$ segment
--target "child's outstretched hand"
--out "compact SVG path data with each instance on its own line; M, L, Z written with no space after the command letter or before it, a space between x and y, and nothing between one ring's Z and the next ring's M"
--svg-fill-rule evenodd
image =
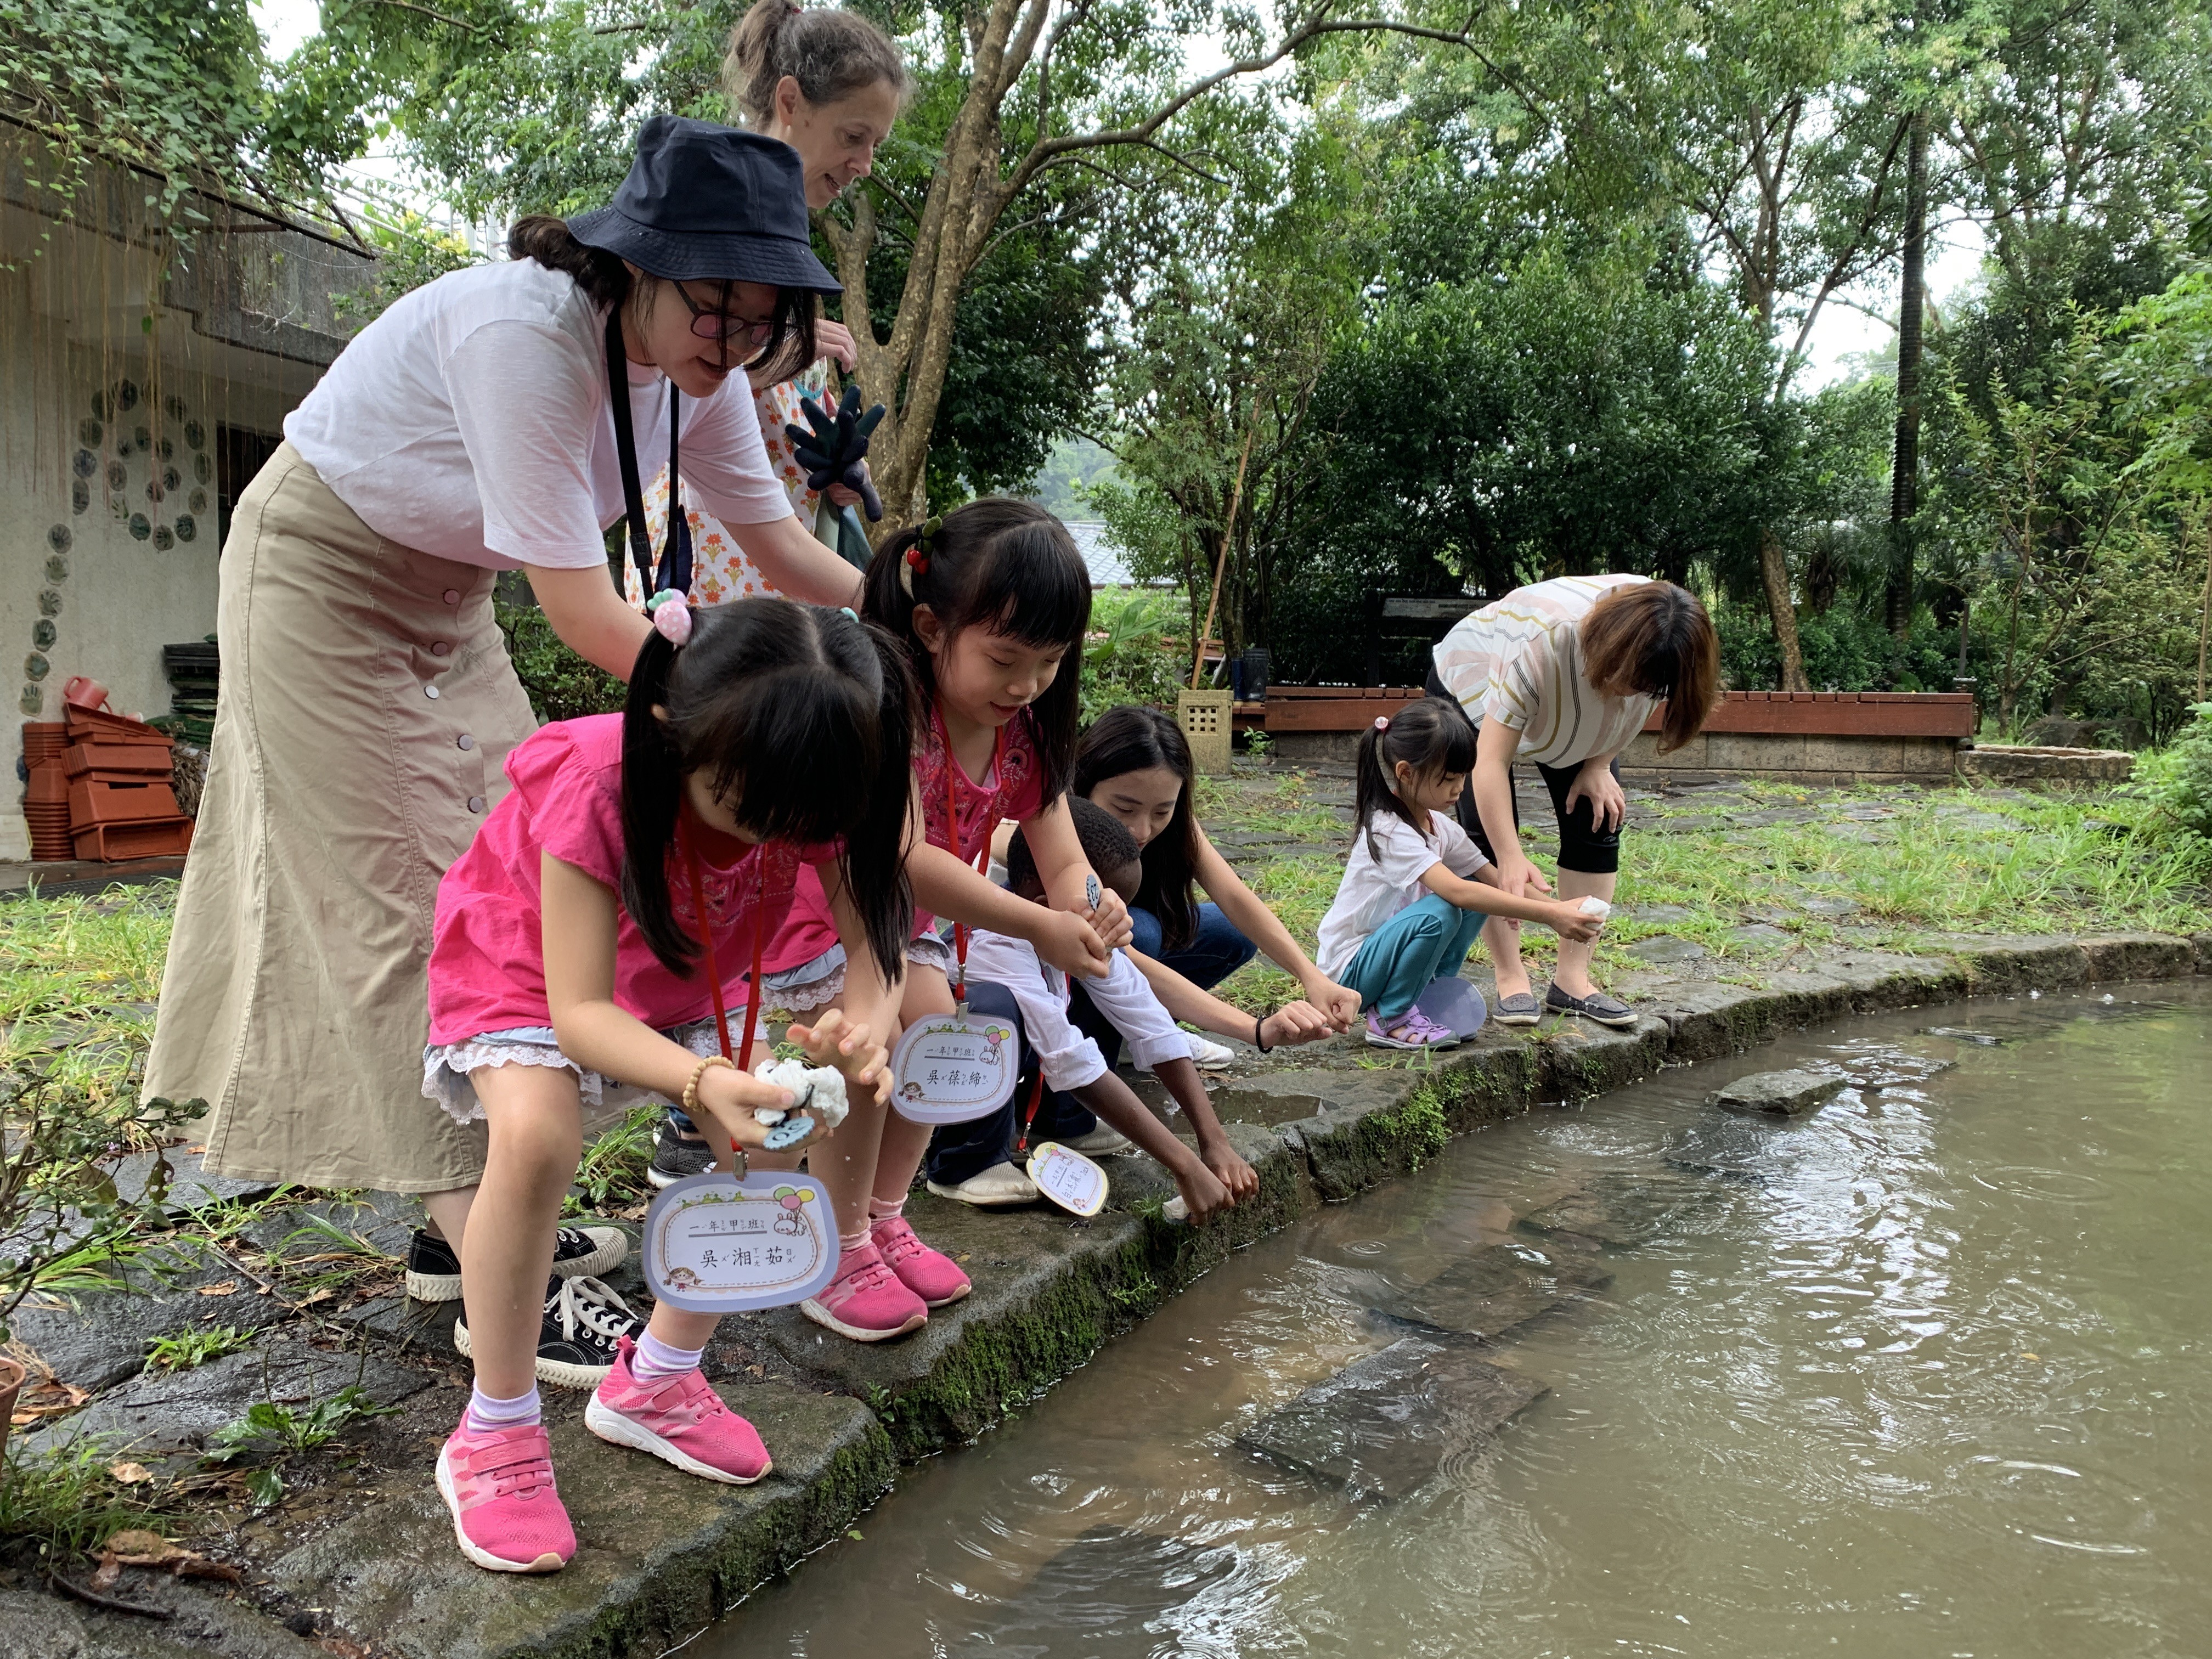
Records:
M1036 907L1036 930L1030 940L1042 961L1076 977L1103 978L1110 971L1110 951L1092 927L1080 917L1063 911Z
M1236 1200L1229 1187L1202 1162L1176 1172L1176 1181L1189 1221L1200 1224L1235 1205ZM1256 1176L1253 1179L1256 1191Z
M1226 1188L1231 1204L1247 1201L1257 1195L1260 1181L1254 1168L1240 1156L1224 1137L1212 1138L1200 1137L1199 1154L1206 1169Z
M1294 1001L1285 1006L1260 1023L1259 1034L1267 1047L1294 1046L1331 1036L1338 1029L1329 1017L1306 1001Z
M1133 934L1127 906L1118 893L1105 886L1085 865L1062 874L1047 896L1051 906L1087 921L1109 951L1129 945Z
M888 1056L884 1046L874 1042L867 1025L851 1021L842 1011L832 1008L811 1027L793 1024L787 1031L787 1039L799 1046L811 1065L834 1067L842 1073L849 1085L882 1095Z
M1594 939L1601 929L1603 919L1583 913L1580 908L1581 900L1575 899L1553 902L1545 907L1552 913L1547 918L1547 924L1562 937L1580 942Z
M709 1066L701 1074L696 1092L697 1103L720 1127L722 1145L733 1141L740 1147L763 1147L771 1126L761 1124L754 1115L756 1109L787 1109L793 1103L791 1091L731 1066ZM783 1151L796 1152L828 1138L832 1132L821 1127L817 1120L815 1133ZM709 1133L709 1142L717 1138Z

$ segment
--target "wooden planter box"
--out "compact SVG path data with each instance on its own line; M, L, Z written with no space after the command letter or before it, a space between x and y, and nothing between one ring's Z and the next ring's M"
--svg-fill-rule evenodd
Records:
M1681 749L1663 756L1657 750L1656 715L1621 758L1624 771L1688 782L1701 775L1771 776L1808 782L1941 781L1954 776L1960 740L1971 738L1979 720L1974 698L1965 693L1794 693L1731 691L1717 702L1703 731ZM1393 714L1423 694L1419 687L1274 687L1265 702L1237 705L1237 729L1265 731L1287 758L1349 760L1360 733L1379 714Z

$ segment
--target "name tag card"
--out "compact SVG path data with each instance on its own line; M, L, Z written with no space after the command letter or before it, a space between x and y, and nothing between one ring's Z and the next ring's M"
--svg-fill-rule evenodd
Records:
M835 1277L839 1254L835 1216L821 1183L803 1176L763 1173L740 1179L712 1172L681 1180L663 1191L649 1207L642 1239L643 1271L653 1296L686 1311L717 1315L797 1304L824 1290Z
M1099 1212L1108 1195L1108 1177L1103 1168L1085 1155L1049 1140L1038 1143L1028 1159L1027 1173L1043 1196L1074 1214L1088 1218Z
M1002 1105L1012 1095L1018 1058L1016 1032L1004 1020L957 1014L928 1017L915 1024L902 1036L891 1055L892 1108L908 1121L928 1125L958 1123L985 1116Z

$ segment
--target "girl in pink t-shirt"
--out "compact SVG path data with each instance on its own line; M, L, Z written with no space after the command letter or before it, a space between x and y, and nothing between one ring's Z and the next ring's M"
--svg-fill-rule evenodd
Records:
M760 1438L703 1379L700 1355L717 1321L659 1304L637 1343L621 1336L609 1363L545 1371L540 1321L556 1220L579 1163L584 1106L603 1104L614 1079L702 1111L723 1141L757 1147L766 1133L753 1109L787 1106L792 1097L728 1063L713 1036L716 1004L750 1000L761 950L788 910L801 871L811 872L853 969L845 1008L788 1032L816 1065L836 1066L853 1085L845 1133L872 1139L882 1121L878 1084L913 907L902 860L908 804L902 781L910 762L910 678L896 644L852 615L766 598L699 611L666 594L634 671L624 713L548 726L515 748L507 765L514 787L440 884L428 972L431 1024L423 1091L458 1117L489 1120L489 1158L460 1247L465 1316L456 1340L477 1366L473 1399L438 1457L436 1475L465 1554L493 1571L552 1571L574 1554L574 1538L555 1486L533 1376L596 1389L585 1413L591 1431L712 1480L746 1485L770 1467ZM826 1167L817 1170L838 1213L861 1214L866 1200ZM720 997L702 963L722 968Z
M1089 574L1063 524L1042 507L1011 499L986 498L900 533L877 553L867 574L865 614L905 643L925 701L913 748L914 801L927 839L917 838L908 857L918 906L898 1018L903 1023L953 1011L960 935L940 937L939 918L1029 940L1049 964L1085 977L1102 977L1130 932L1122 901L1093 884L1064 799L1077 738L1081 645L1091 604ZM902 1212L932 1133L891 1111L873 1145L847 1128L835 1150L852 1164L867 1166L869 1232L846 1240L836 1280L801 1310L817 1322L858 1341L897 1337L970 1291L969 1280L950 1258L922 1243ZM769 999L795 1012L828 1006L860 1010L822 895L802 878L799 896L768 957ZM994 827L1006 817L1021 822L1047 888L1049 908L1019 900L979 874ZM1037 1196L1025 1176L1007 1164L983 1173L1006 1192L989 1202L1023 1202Z

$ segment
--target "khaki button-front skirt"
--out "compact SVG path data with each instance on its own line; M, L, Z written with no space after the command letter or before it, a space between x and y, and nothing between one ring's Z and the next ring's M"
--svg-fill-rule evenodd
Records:
M222 558L219 634L222 670L206 787L168 955L147 1085L149 1093L209 1101L206 1166L227 1176L333 1187L426 1193L474 1183L483 1168L483 1125L463 1128L422 1093L428 959L437 884L505 791L504 757L536 725L493 617L493 572L424 555L377 537L286 443L240 497Z

